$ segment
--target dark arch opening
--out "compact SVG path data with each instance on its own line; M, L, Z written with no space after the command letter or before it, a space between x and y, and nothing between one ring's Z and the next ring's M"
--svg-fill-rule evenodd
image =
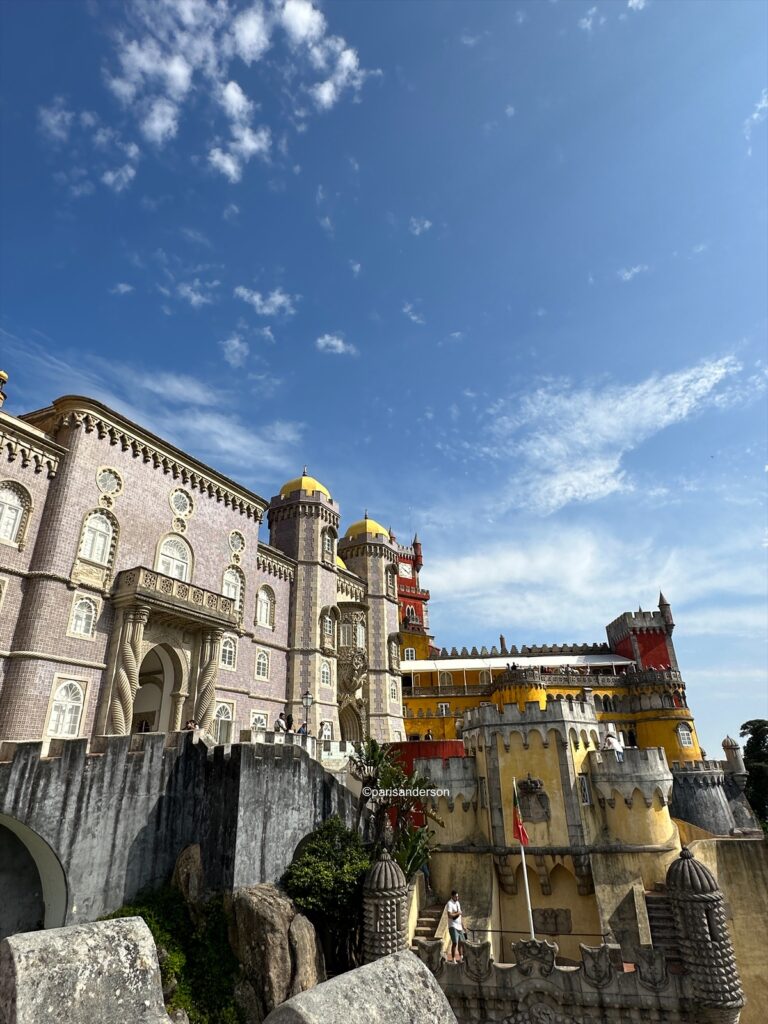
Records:
M68 892L65 874L59 859L45 840L22 822L0 813L0 939L13 933L61 926L65 924L68 901Z

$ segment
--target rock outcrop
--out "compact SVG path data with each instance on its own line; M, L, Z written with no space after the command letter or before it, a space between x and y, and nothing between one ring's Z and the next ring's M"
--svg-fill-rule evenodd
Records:
M294 997L270 1013L263 1024L457 1024L457 1019L435 978L423 963L409 951L403 951L379 959L372 963L338 976L310 991Z
M151 933L142 918L124 918L58 929L15 934L0 942L0 1021L4 1024L164 1024L171 1024L164 1007L159 966Z
M241 965L242 976L236 988L236 998L246 1015L249 1024L260 1024L271 1011L292 996L305 992L325 979L323 955L313 925L305 916L299 913L288 896L271 883L254 887L238 889L227 899L231 925L230 942Z

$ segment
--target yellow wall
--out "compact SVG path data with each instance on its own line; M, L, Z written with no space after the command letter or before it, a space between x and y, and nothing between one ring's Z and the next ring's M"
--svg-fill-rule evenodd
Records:
M664 709L634 713L632 717L636 724L637 741L639 747L664 747L668 763L675 761L701 761L702 755L697 734L690 710L686 708ZM686 722L692 729L693 747L681 747L676 729L680 722Z
M669 813L669 809L662 801L658 793L654 793L652 805L649 809L639 788L634 790L631 808L627 806L623 797L618 791L614 791L614 807L606 804L605 811L606 823L612 838L631 845L663 845L675 841L678 834Z

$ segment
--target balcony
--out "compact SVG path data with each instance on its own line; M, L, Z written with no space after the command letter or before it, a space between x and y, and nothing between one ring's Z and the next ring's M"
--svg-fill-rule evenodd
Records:
M234 600L223 595L165 575L145 567L138 567L120 572L117 576L113 592L113 602L117 608L140 604L147 605L153 612L166 616L169 623L174 622L183 625L196 625L228 629L237 628L239 616Z

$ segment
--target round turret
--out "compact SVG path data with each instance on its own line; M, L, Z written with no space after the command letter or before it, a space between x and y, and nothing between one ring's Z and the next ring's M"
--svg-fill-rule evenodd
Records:
M407 882L403 872L386 850L366 874L363 889L363 920L364 962L369 963L381 957L407 948Z
M679 858L672 863L667 872L666 879L666 887L671 890L699 895L718 891L717 881L709 869L695 858L693 854L687 847L683 847L680 854Z
M346 540L361 538L367 535L382 535L386 540L390 540L390 531L386 528L376 521L368 517L366 512L364 518L350 525L345 533L344 538Z
M389 894L396 893L405 888L407 883L403 872L397 862L393 860L389 853L385 850L379 859L366 874L364 882L364 890L373 894Z
M331 495L328 489L318 480L311 476L307 475L307 468L305 465L303 474L286 482L280 489L280 497L285 498L297 492L304 492L310 494L319 493L331 500Z
M740 749L740 745L731 737L728 734L724 739L722 743L722 749L727 750Z

